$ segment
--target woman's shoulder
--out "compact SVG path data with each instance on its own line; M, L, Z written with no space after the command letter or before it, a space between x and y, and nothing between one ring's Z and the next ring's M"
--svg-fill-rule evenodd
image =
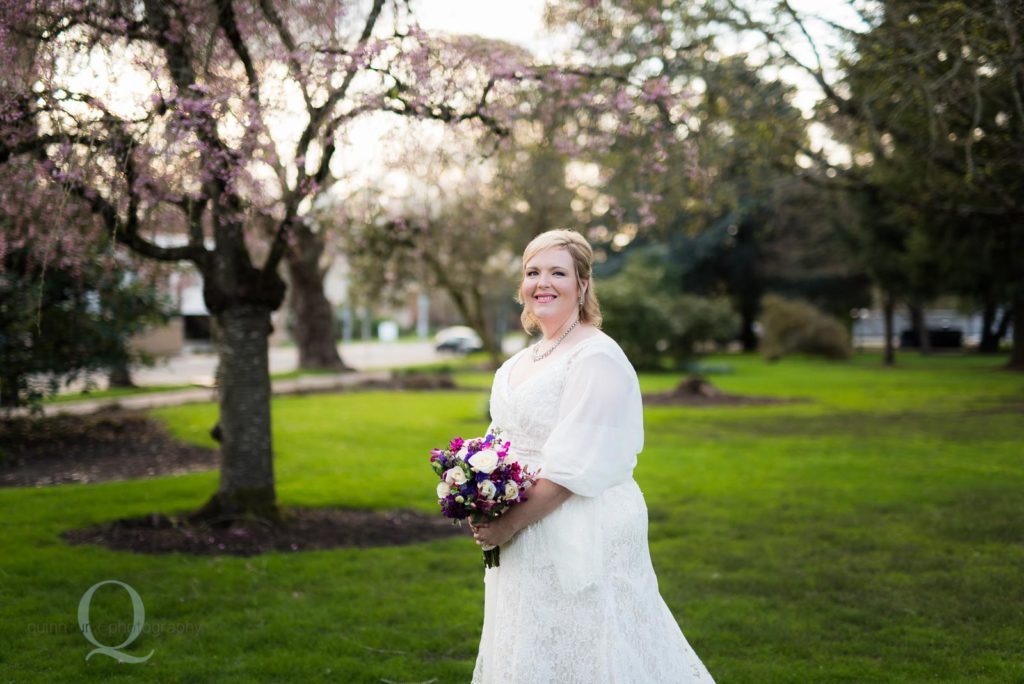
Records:
M577 342L569 352L577 361L583 359L601 355L610 357L619 362L623 362L631 366L626 355L618 343L610 335L595 327L592 333L587 337Z
M600 387L604 393L619 394L623 397L632 396L633 391L639 389L639 380L636 372L623 350L614 339L602 331L578 342L570 352L572 355L568 362L569 377L580 379L585 382L597 381L595 387Z

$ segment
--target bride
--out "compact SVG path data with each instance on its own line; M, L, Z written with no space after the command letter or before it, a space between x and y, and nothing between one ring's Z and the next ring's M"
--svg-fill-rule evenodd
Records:
M524 307L522 319L527 332L541 331L544 339L512 356L495 373L490 399L491 429L499 428L511 442L511 456L540 474L527 499L497 519L472 526L478 545L501 545L500 566L485 569L485 613L473 684L594 684L712 682L712 678L684 636L660 594L647 545L647 505L632 473L643 444L642 404L637 375L617 343L599 329L601 317L591 278L592 248L576 231L552 230L535 237L524 250L522 280L517 299Z

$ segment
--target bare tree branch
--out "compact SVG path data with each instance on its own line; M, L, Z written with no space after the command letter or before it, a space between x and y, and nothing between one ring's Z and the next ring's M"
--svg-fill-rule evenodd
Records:
M286 58L290 74L300 87L307 111L312 116L314 109L302 71L301 66L294 55L297 49L297 43L280 15L270 0L259 0L260 7L271 26L276 30L281 41L288 53Z
M308 191L304 164L298 164L298 176L295 188L287 192L284 199L284 216L272 241L271 247L263 267L264 274L274 271L287 250L287 234L295 218L298 206ZM341 84L329 94L325 103L312 109L309 121L296 146L296 159L305 159L312 141L328 116L337 104L346 94L358 70L358 65L354 62L349 67ZM356 43L357 49L366 45L372 35L384 4L384 0L374 0L359 38ZM321 160L321 170L316 174L326 176L322 167L331 160L325 155ZM323 135L325 153L329 144L332 154L334 150L333 142L328 142L327 137ZM333 137L333 130L327 132Z
M45 150L38 150L35 156L58 185L87 204L92 212L102 220L111 238L146 257L161 261L172 262L191 260L201 268L205 267L207 253L191 244L178 247L162 247L142 237L138 232L137 201L131 202L132 212L127 220L123 219L113 204L83 182L69 179L60 175L58 167L46 154Z
M249 94L254 103L258 106L260 99L259 78L257 74L250 54L238 27L232 0L216 0L218 24L223 31L244 69L249 85Z

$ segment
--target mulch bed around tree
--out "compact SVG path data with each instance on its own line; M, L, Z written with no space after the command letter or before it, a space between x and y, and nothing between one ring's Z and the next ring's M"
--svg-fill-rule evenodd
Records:
M173 438L160 422L139 412L109 410L87 416L58 416L35 420L21 418L0 422L0 486L41 486L78 483L91 483L181 474L208 470L218 467L218 451L183 443Z
M250 556L273 551L291 552L351 547L393 546L463 535L471 539L470 528L452 525L451 521L440 516L405 510L373 511L354 509L292 509L287 509L284 522L275 527L255 520L236 520L227 525L190 524L184 517L155 514L138 518L124 519L83 529L65 531L61 536L73 544L97 544L113 549L155 554L177 552L198 555L225 555Z
M701 376L692 376L682 381L673 391L657 394L644 394L643 399L644 405L722 406L769 405L799 403L807 402L805 399L791 399L772 397L740 395L732 395L723 392Z
M231 520L215 526L188 522L187 516L171 516L159 513L96 525L89 528L65 531L61 536L72 544L99 544L109 548L144 553L179 552L200 555L230 555L249 556L275 550L287 552L334 548L398 545L464 535L471 539L469 528L455 526L442 516L404 510L376 511L325 509L286 509L282 524L274 527L256 520ZM111 410L87 416L61 416L37 420L21 419L0 422L0 486L44 486L77 483L91 483L180 474L218 468L219 456L215 450L189 445L172 438L160 422L139 412Z

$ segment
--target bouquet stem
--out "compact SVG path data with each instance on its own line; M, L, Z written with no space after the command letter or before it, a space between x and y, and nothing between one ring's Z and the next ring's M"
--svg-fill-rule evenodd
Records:
M495 567L499 566L500 556L500 547L494 546L483 551L483 555L484 567L487 568Z

